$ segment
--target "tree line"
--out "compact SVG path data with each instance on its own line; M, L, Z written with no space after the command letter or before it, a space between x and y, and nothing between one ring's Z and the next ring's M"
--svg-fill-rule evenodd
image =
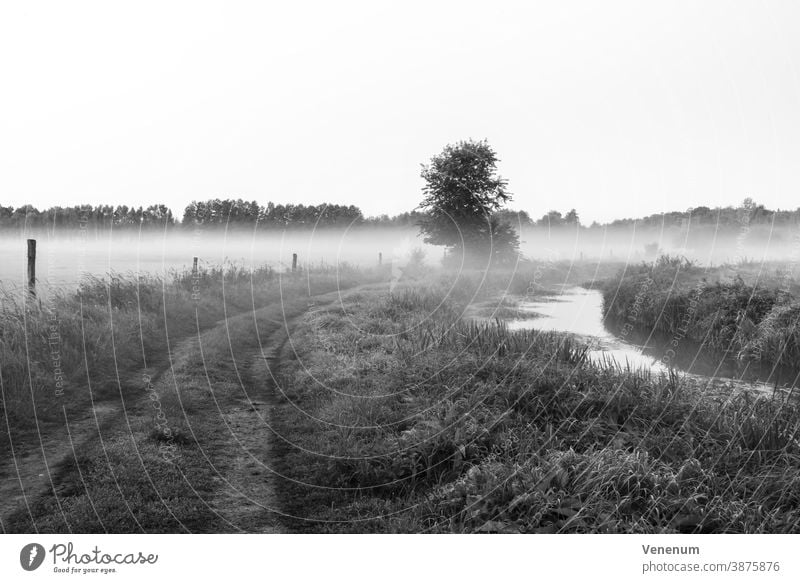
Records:
M166 205L153 205L146 207L99 205L58 206L40 210L29 204L17 208L0 205L0 232L7 233L50 230L54 232L86 229L92 232L110 230L150 230L208 228L213 229L235 228L280 229L341 228L358 226L393 227L415 227L424 213L413 211L391 216L385 214L367 218L357 206L325 203L316 205L266 203L262 206L256 201L217 198L203 201L193 201L185 207L180 222Z
M262 205L255 201L216 198L203 201L194 201L185 207L180 222L166 205L134 206L90 205L58 206L40 210L31 205L16 207L0 205L0 233L19 233L32 230L63 231L85 229L92 231L125 230L188 229L199 225L209 228L244 227L262 229L283 229L336 228L360 226L416 228L429 214L429 210L415 210L391 216L385 214L366 218L360 208L353 205L325 204L314 205L269 203ZM653 214L645 217L620 219L603 224L594 222L588 228L615 228L651 226L655 227L717 225L723 228L740 228L744 225L773 224L780 226L800 224L800 208L793 210L770 210L748 198L739 206L715 207L699 206L688 210ZM553 210L534 220L527 212L500 208L493 215L499 224L507 224L517 228L585 228L574 208L565 213Z
M576 210L572 209L563 214L553 209L534 221L526 211L500 210L495 214L514 226L538 228L567 228L571 227L592 228L627 228L635 225L639 228L644 227L681 227L705 225L719 227L724 230L739 229L747 225L766 225L783 226L800 224L800 207L793 210L769 209L747 197L740 205L721 207L698 206L686 210L657 213L642 217L617 219L606 223L593 222L589 226L582 223Z
M293 204L277 204L270 202L262 206L256 201L248 201L228 199L213 199L205 201L194 201L185 208L182 220L184 226L197 225L216 227L258 226L260 228L296 228L345 227L364 221L363 213L359 208L353 205L325 204L315 205Z
M638 219L619 219L608 223L607 227L623 227L632 225L661 227L666 226L692 226L705 225L739 229L751 225L769 225L780 226L795 225L800 223L800 207L794 210L772 210L748 197L739 206L714 207L700 206L681 211L654 214Z
M424 213L413 211L391 216L385 214L374 217L365 217L360 208L354 205L344 205L329 203L315 205L293 204L277 204L270 202L262 206L256 201L249 201L226 199L213 199L205 201L194 201L185 208L181 223L184 227L201 226L222 228L244 226L250 228L273 229L347 228L357 226L415 226Z
M0 232L6 233L33 230L93 230L141 228L147 229L162 228L175 225L175 220L171 210L163 204L146 206L130 207L126 205L80 205L64 207L58 206L40 210L28 204L17 208L0 205Z

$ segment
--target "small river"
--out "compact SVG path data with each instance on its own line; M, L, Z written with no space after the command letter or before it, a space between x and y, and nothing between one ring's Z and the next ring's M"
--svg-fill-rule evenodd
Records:
M507 325L511 330L534 329L544 331L554 331L572 334L580 337L588 342L591 348L588 355L591 360L598 362L614 362L624 368L629 367L633 369L645 368L657 371L668 370L655 355L647 354L642 347L624 340L611 332L604 323L602 294L597 290L574 287L566 289L562 294L548 297L535 301L523 302L518 308L536 317L507 320Z
M798 370L760 365L711 355L699 345L683 337L675 348L671 338L660 334L644 334L632 331L625 337L606 322L603 313L603 298L600 291L571 286L559 294L522 302L518 308L531 316L505 320L510 330L531 329L575 334L590 345L588 356L593 362L615 364L624 369L646 369L658 373L667 372L671 367L699 380L716 385L725 385L771 392L776 383L780 386L797 386Z

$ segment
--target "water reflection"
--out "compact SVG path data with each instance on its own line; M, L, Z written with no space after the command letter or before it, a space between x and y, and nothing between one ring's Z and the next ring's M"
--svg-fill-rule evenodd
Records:
M588 355L591 360L601 363L613 363L624 368L645 368L656 371L666 371L667 367L662 364L659 359L648 353L642 347L625 341L610 332L603 322L603 298L599 291L576 287L567 289L560 295L524 302L520 306L520 310L537 316L533 318L510 319L507 323L511 330L531 329L562 332L578 335L588 342L591 348Z

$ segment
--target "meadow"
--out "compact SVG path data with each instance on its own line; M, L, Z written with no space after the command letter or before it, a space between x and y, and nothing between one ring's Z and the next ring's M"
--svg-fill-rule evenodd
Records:
M536 330L510 331L503 323L519 299L564 285L625 286L633 271L618 265L524 262L512 268L453 272L419 263L409 263L397 279L390 268L368 270L320 268L293 275L231 267L201 273L176 272L169 278L87 280L78 293L27 306L6 302L2 340L4 412L17 449L36 446L35 432L88 414L104 402L119 410L114 422L96 429L54 470L48 490L6 518L2 528L11 532L252 532L645 533L797 532L800 527L800 450L797 402L791 396L720 390L675 372L660 374L589 360L584 339ZM55 397L47 334L53 313L58 317L65 386L63 397ZM672 282L676 270L703 281L690 263L663 260L653 280ZM162 428L148 405L147 392L153 392L166 421ZM152 387L142 385L142 373L152 374ZM469 317L480 304L480 320Z

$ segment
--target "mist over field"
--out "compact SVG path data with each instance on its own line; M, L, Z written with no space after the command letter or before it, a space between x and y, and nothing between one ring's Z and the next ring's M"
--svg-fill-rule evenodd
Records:
M774 227L767 225L757 225L740 229L718 228L712 225L702 225L689 228L676 226L661 228L647 226L634 228L628 227L572 228L523 228L520 232L520 249L523 255L533 259L570 260L632 261L653 260L660 254L684 256L701 265L734 264L746 261L789 261L797 258L800 241L800 229L797 225Z
M233 263L248 269L267 265L279 270L290 268L293 254L298 254L298 266L348 264L366 267L378 264L378 254L382 252L383 262L402 261L415 249L424 248L428 262L438 261L442 255L442 249L425 245L415 229L353 229L253 233L243 229L223 232L218 230L162 233L149 232L141 235L129 232L89 234L85 236L75 233L52 236L38 234L37 238L37 278L42 285L75 285L83 273L101 277L111 274L142 273L160 274L175 270L191 269L193 257L198 257L200 266L210 267ZM26 256L25 237L0 237L0 282L8 286L21 285L25 282Z
M34 234L38 244L37 278L42 285L75 285L83 274L103 277L111 274L142 273L159 274L191 268L192 258L198 256L201 268L233 263L248 269L267 265L279 270L289 268L294 252L298 255L298 266L343 263L363 267L376 266L380 252L384 263L404 263L413 250L422 249L428 265L437 265L443 257L443 248L425 244L415 227L361 227L354 228L257 232L247 229L203 229L160 232L105 231L84 234L72 231L54 235L44 233ZM703 266L749 262L794 262L800 254L800 227L793 225L772 226L764 225L743 226L739 229L701 225L692 227L610 226L586 228L523 226L519 231L521 257L537 261L641 262L654 260L660 254L683 256ZM8 288L25 283L26 256L25 237L16 234L0 236L0 282Z

